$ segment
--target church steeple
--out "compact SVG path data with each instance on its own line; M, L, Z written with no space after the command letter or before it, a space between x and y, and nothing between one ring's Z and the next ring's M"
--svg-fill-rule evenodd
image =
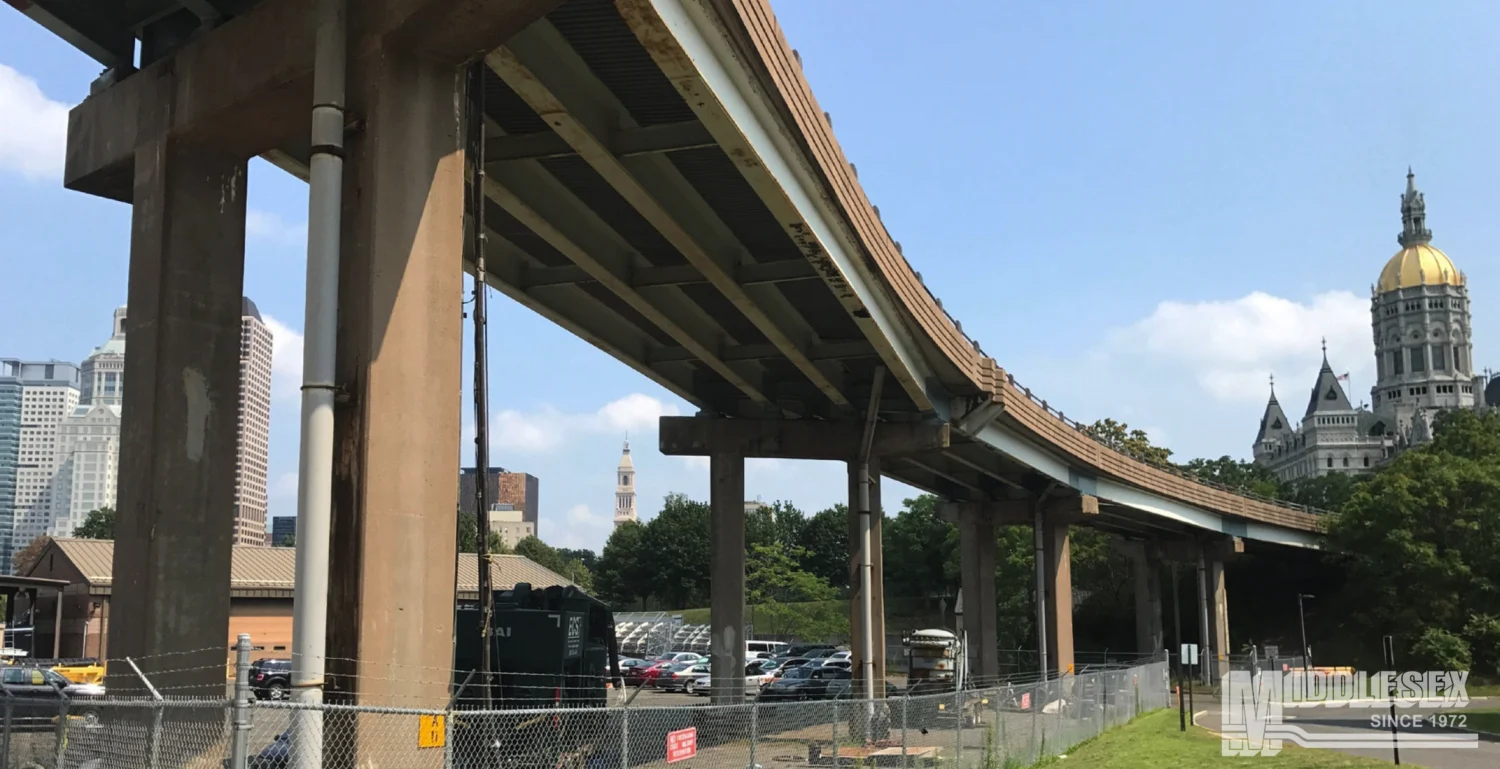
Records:
M628 439L624 443L621 459L617 467L617 479L616 500L614 520L616 527L628 522L638 522L638 516L635 501L635 472Z
M1416 189L1414 181L1414 174L1409 166L1406 189L1401 199L1401 207L1403 230L1398 237L1398 242L1403 248L1430 243L1432 236L1431 230L1426 228L1425 219L1425 202L1423 194Z
M1291 430L1290 424L1276 396L1274 388L1274 375L1270 379L1271 388L1270 396L1262 418L1253 449L1256 458L1268 457L1274 453L1277 445Z

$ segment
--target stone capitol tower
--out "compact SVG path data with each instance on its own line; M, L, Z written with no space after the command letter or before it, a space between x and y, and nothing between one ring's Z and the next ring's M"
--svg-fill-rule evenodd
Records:
M635 474L628 439L624 444L622 455L617 468L617 484L614 523L617 528L627 522L637 522L637 511L635 501Z
M1404 449L1431 440L1433 419L1444 409L1475 408L1484 402L1485 376L1474 373L1471 316L1466 277L1443 252L1431 244L1432 234L1426 223L1424 199L1409 168L1401 202L1402 230L1397 238L1400 248L1385 264L1371 290L1371 323L1376 359L1376 382L1371 391L1370 407L1354 406L1329 361L1325 343L1323 361L1300 424L1292 424L1272 391L1254 443L1255 462L1271 469L1283 481L1338 472L1367 472Z

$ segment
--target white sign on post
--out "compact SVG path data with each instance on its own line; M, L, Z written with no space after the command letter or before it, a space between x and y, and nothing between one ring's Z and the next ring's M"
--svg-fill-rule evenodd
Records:
M1197 644L1182 644L1181 651L1181 658L1182 664L1189 665L1198 665L1198 652L1199 648Z

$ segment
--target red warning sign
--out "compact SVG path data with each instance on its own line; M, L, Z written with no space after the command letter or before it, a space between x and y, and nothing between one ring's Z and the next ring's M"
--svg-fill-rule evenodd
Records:
M670 732L666 736L666 763L673 763L693 758L696 754L696 728L689 728Z

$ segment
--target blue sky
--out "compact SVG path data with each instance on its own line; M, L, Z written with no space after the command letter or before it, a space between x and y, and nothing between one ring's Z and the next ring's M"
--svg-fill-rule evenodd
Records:
M780 2L779 17L868 192L916 268L966 330L1019 379L1079 419L1112 416L1146 429L1181 456L1247 455L1272 371L1285 402L1299 403L1319 362L1319 337L1328 336L1332 361L1366 400L1374 373L1367 314L1369 285L1395 248L1404 173L1410 163L1425 194L1435 240L1470 277L1479 365L1500 365L1490 341L1500 337L1490 298L1500 288L1497 162L1500 158L1500 49L1493 45L1500 5L1486 2L1397 3L975 2L947 2L942 14L914 14L905 3ZM0 281L0 357L79 359L108 336L111 309L125 300L129 208L61 189L60 166L66 107L82 99L99 67L8 7L0 11ZM654 417L690 408L607 356L499 296L492 311L492 404L496 463L541 477L542 538L559 545L599 547L609 531L615 463L627 431L635 445L642 510L649 514L669 490L706 497L706 467L655 453ZM306 186L257 160L252 166L245 288L279 333L271 463L271 514L294 514ZM749 468L748 493L766 500L788 498L810 511L834 503L845 493L840 465L758 461ZM884 496L889 509L910 491L891 483Z

